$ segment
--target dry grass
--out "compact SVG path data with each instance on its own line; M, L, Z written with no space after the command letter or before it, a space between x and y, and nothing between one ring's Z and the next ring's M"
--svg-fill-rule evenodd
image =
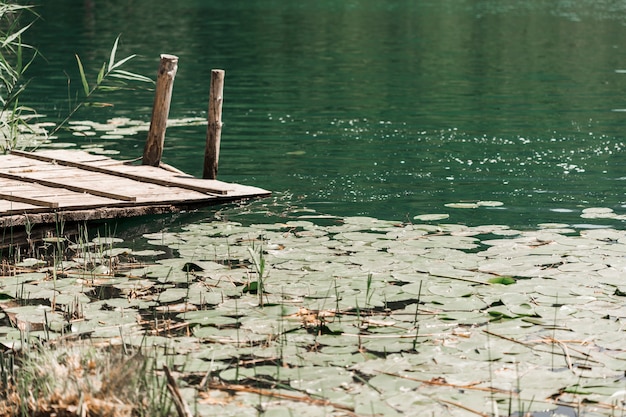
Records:
M170 401L163 393L163 378L159 378L154 370L153 361L138 354L131 356L112 350L107 350L79 343L56 346L41 346L17 358L13 367L2 382L2 398L0 398L0 416L108 416L113 417L169 415Z

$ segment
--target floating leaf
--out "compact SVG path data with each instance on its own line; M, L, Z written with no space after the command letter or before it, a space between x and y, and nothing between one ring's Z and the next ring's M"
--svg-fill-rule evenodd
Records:
M30 268L39 266L43 266L47 263L46 262L40 259L32 258L27 258L18 263L14 264L19 267L26 268Z
M423 215L418 215L414 216L414 219L424 221L432 221L441 220L449 218L449 214L421 214Z
M122 243L124 240L120 238L101 236L99 236L92 239L92 242L99 245L103 245L108 246L112 245L116 243Z
M165 252L160 250L151 250L145 249L147 250L133 251L130 253L134 256L141 257L154 257L159 256L165 254Z
M499 201L479 201L476 203L478 206L485 207L499 207L504 205L504 203Z
M592 208L586 208L582 210L583 213L588 214L592 213L595 214L601 214L612 213L614 209L603 207L594 207Z
M463 209L474 209L479 207L480 206L476 203L459 202L457 203L450 203L444 204L445 207Z
M614 294L615 296L626 297L626 287L622 288L616 288Z
M498 277L495 277L488 280L489 283L494 284L510 285L516 283L516 280L514 278L507 276L502 276Z
M259 283L256 281L252 281L245 285L242 290L244 292L248 292L254 294L256 294L258 290L259 286Z

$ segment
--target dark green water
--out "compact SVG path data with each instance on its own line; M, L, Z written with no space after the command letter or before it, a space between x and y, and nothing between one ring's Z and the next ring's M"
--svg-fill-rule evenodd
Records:
M73 54L78 53L93 76L108 55L116 35L123 34L118 55L139 54L126 69L154 77L161 52L180 56L170 117L206 116L210 68L225 68L226 76L220 179L261 186L325 213L405 220L422 213L451 213L450 221L469 224L500 223L526 228L542 222L589 223L578 217L584 207L604 206L625 213L625 130L626 76L618 71L626 67L626 3L615 0L314 0L186 0L177 2L148 0L43 1L37 10L42 17L29 32L27 41L37 46L45 56L34 69L27 102L53 119L68 105L65 71L74 77L73 90L79 87ZM169 129L163 160L200 176L205 140L204 126ZM149 90L110 94L103 98L116 104L111 108L84 111L77 117L101 121L120 116L149 121L153 95ZM145 137L139 134L119 141L103 140L107 148L121 150L121 157L140 156ZM505 204L497 209L460 210L443 207L446 202L496 200ZM68 134L58 140L78 141Z

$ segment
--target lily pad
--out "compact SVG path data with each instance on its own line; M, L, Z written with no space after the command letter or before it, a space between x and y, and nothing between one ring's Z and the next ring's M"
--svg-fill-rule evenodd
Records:
M476 204L481 207L499 207L504 205L504 203L499 201L478 201Z
M340 368L330 367L321 368L319 367L305 367L299 368L298 377L290 382L291 386L296 389L305 391L310 394L323 395L329 391L340 387L345 384L351 384L353 376L352 372L347 371Z
M448 203L444 204L445 207L461 209L474 209L479 207L480 206L476 203L460 202L456 202L458 203Z
M422 221L434 221L441 220L449 218L449 214L421 214L423 215L418 215L414 216L414 219Z
M495 277L488 280L489 283L494 284L511 285L516 283L517 282L513 277L505 276L498 276L500 277Z

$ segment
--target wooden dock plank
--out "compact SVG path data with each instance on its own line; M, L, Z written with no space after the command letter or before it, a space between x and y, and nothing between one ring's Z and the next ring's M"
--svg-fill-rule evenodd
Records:
M90 194L103 196L124 201L136 201L141 202L152 201L165 201L186 199L191 200L205 200L213 198L213 195L176 187L168 187L150 183L144 183L129 179L116 177L110 175L104 176L102 174L86 173L82 176L65 171L62 176L57 174L54 183L61 187L78 192L85 192ZM29 174L27 177L33 181L38 181L42 174L39 173L35 174ZM43 179L40 184L50 185L51 183ZM100 191L97 189L104 190L115 190L115 193L107 191ZM0 177L3 175L0 171ZM132 198L127 196L132 195Z
M227 194L229 190L219 186L217 186L225 183L217 182L209 183L204 180L194 181L193 177L172 176L168 171L155 167L143 165L139 166L125 165L125 164L101 166L91 165L73 160L68 159L67 155L60 152L48 152L47 154L18 152L14 151L13 154L54 164L77 168L84 170L92 171L105 174L121 176L143 182L148 182L161 185L172 186L191 189L195 191L218 194Z
M50 187L57 187L62 188L79 193L83 193L95 195L123 201L134 201L137 199L133 196L122 195L118 193L114 193L95 188L88 188L80 185L83 181L82 177L72 176L58 177L53 182L42 177L42 172L28 173L22 175L5 173L0 171L0 176L9 179L27 182L35 182L42 185Z
M47 150L41 150L37 152L29 152L16 150L12 150L10 154L36 161L42 161L49 162L50 159L55 160L55 159L68 160L79 162L90 162L103 161L120 162L105 156L82 151L62 149L49 149Z
M8 155L0 155L0 226L4 227L23 224L27 222L54 222L61 218L78 221L163 213L246 198L267 196L271 193L261 188L212 180L198 179L176 170L130 164L99 155L93 155L83 151L50 150L36 153L14 152Z
M38 206L52 208L58 208L60 204L56 201L49 201L41 199L26 197L28 196L0 193L0 198L6 200L14 202L19 202Z
M18 190L8 190L4 188L4 184L0 180L0 188L2 196L0 200L19 201L20 197L32 200L31 204L50 206L51 203L56 202L60 208L67 206L71 201L71 206L83 206L88 207L94 205L115 204L119 204L120 200L113 199L87 194L83 194L60 188L47 187L39 184L32 183L26 183L26 185L21 187L12 187ZM44 204L36 204L35 201L40 201ZM2 210L0 208L0 215Z
M0 211L3 215L17 213L22 213L34 211L38 210L41 211L42 207L34 205L23 203L0 199ZM46 207L45 211L50 211Z

